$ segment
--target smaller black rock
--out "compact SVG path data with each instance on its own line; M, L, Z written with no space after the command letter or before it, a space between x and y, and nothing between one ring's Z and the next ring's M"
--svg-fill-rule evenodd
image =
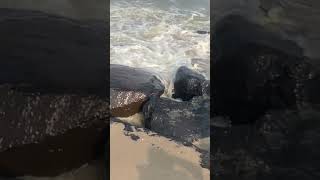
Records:
M173 98L179 98L183 100L183 101L187 101L191 99L195 96L202 96L202 83L205 82L205 77L200 74L197 73L184 66L183 66L178 69L175 77L174 86L174 93Z

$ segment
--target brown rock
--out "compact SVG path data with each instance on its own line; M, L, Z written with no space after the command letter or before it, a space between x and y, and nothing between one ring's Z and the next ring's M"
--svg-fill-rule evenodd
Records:
M131 91L118 91L114 89L111 89L110 93L111 99L111 114L118 117L129 116L134 114L140 111L142 104L147 101L148 97L144 94L139 92Z
M127 117L141 111L142 105L148 100L150 96L160 96L164 91L164 87L160 80L153 74L144 70L125 66L112 64L110 67L110 75L111 73L110 82L110 103L111 107L110 111L112 116Z

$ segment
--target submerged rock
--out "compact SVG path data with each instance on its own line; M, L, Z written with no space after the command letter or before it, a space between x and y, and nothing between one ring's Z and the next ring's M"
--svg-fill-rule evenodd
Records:
M197 98L193 98L193 100L189 102L179 102L169 99L165 98L161 98L146 103L143 108L143 112L145 117L145 121L146 127L164 136L172 138L176 140L184 142L191 143L202 138L209 137L210 113L210 98L198 97Z
M151 96L155 96L159 97L164 91L164 86L158 78L153 74L144 70L125 66L112 64L110 67L110 75L111 73L110 82L110 96L111 116L126 117L136 114L142 110L142 106Z
M96 158L103 152L104 136L104 131L108 128L109 108L109 104L106 99L98 96L83 96L68 94L63 95L51 94L26 93L21 91L13 90L10 86L2 85L0 88L0 113L1 117L0 124L0 175L7 176L22 176L26 175L39 176L54 176L66 171L76 168Z
M191 64L192 66L196 71L200 73L206 77L210 77L210 61L209 59L201 58L192 58L191 60Z
M174 82L174 93L173 98L179 98L185 101L192 99L192 97L197 96L201 96L202 94L202 84L205 80L205 77L199 74L184 66L181 66L177 71Z
M200 30L195 31L199 34L210 34L210 32L208 31Z

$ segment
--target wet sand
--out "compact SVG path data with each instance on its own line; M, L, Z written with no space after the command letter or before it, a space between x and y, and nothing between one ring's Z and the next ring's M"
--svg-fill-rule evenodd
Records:
M131 132L124 130L125 126L120 123L112 123L110 133L111 137L110 158L110 162L111 166L110 171L110 178L113 180L123 180L127 179L134 180L164 180L162 179L171 180L209 180L209 170L201 167L200 164L200 154L195 149L178 144L166 138L158 136L153 133L148 134L139 128L139 131L135 130Z

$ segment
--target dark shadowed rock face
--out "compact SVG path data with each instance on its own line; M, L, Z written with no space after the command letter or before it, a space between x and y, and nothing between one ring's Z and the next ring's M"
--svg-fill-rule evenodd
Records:
M320 121L319 123L320 113L318 108L304 108L298 111L294 110L276 111L272 111L267 114L257 122L257 126L258 134L262 139L259 144L261 145L256 148L257 154L264 159L275 166L278 166L282 168L296 168L301 171L304 168L305 173L316 174L320 171L315 167L319 167L320 161Z
M179 98L185 101L192 99L192 97L197 96L201 96L202 94L202 84L205 80L204 76L201 75L184 66L181 66L177 71L174 82L174 93L173 98Z
M230 126L222 127L212 126L210 132L213 139L210 150L211 152L211 176L216 179L245 180L254 180L262 178L261 174L270 174L269 168L266 163L254 155L250 150L252 138L253 128L247 125L240 125L238 126Z
M320 97L316 92L320 91L319 64L312 60L304 57L302 49L296 43L282 38L278 35L259 25L251 22L240 16L235 15L231 15L214 24L214 41L212 41L213 50L212 79L214 83L213 93L214 113L217 115L229 116L234 123L244 123L254 121L265 113L268 109L282 109L290 107L298 107L306 103L312 103L316 104L320 102Z
M146 127L160 134L174 139L179 141L191 143L195 140L197 140L200 138L209 137L209 126L210 122L209 111L210 101L208 98L200 97L195 97L192 101L188 102L179 102L172 100L164 98L155 99L147 102L143 107L143 111L145 118Z
M215 87L213 88L214 112L219 115L223 114L229 116L233 122L238 123L254 121L270 109L282 109L290 107L298 107L303 104L311 102L315 103L319 103L319 95L313 93L320 90L320 86L319 71L305 59L295 57L268 47L255 44L248 44L239 50L233 56L223 57L213 65L213 79Z
M242 125L235 125L223 127L211 126L211 134L213 139L211 149L212 157L211 162L213 171L212 176L218 178L255 180L258 179L285 179L289 177L294 180L303 179L316 179L319 175L319 168L320 159L319 155L320 145L320 135L319 110L316 108L305 108L299 111L293 110L271 111L261 118L254 124Z
M103 132L105 128L108 128L109 106L107 99L95 96L83 96L67 94L63 95L26 93L20 91L12 90L9 86L1 85L0 90L0 157L0 175L11 176L33 175L34 176L53 176L80 166L96 158L103 149Z
M148 100L150 96L160 96L164 91L164 86L158 78L153 74L144 70L125 66L112 64L110 67L110 75L111 73L110 82L110 96L111 114L114 116L123 117L127 117L141 111L142 105Z
M0 37L1 41L0 48L0 83L22 83L27 84L43 92L64 92L90 93L94 94L99 93L105 95L107 90L107 47L106 38L109 30L104 23L99 23L91 24L63 17L48 14L36 11L9 9L0 8L0 15L1 19L0 28Z

